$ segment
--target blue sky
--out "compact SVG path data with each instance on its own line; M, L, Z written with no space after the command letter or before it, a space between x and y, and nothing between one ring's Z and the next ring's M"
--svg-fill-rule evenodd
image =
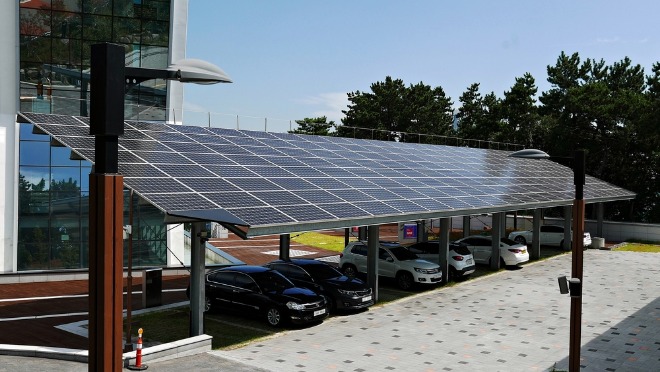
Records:
M554 64L562 50L569 54L578 52L581 58L603 59L609 65L627 56L649 74L653 63L660 61L660 0L570 0L548 1L479 0L465 1L417 0L405 1L383 0L261 0L189 0L187 57L207 60L219 66L233 79L234 83L205 86L185 85L184 118L187 124L205 118L192 111L213 112L212 121L219 120L225 126L233 125L238 114L241 129L264 129L266 123L269 131L289 130L289 121L323 115L339 123L347 104L346 94L355 90L370 92L370 85L389 76L402 79L406 85L422 82L433 87L441 86L458 108L459 97L471 83L479 82L481 94L492 92L501 97L526 71L533 75L540 91L548 89L546 67Z

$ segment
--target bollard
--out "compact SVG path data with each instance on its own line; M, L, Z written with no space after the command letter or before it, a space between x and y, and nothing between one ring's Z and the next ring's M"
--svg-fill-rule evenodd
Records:
M132 366L130 365L129 364L128 369L133 370L144 370L148 368L148 366L142 364L142 337L143 329L139 327L138 332L138 337L136 349L136 364Z

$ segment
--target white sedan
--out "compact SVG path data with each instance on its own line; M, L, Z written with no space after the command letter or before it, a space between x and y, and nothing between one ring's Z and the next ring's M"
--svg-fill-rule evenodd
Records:
M527 250L527 246L516 242L506 238L501 238L499 246L501 262L504 266L509 266L517 265L521 263L529 261L529 254ZM465 244L470 251L472 252L475 262L483 264L490 264L490 260L492 251L492 236L480 236L476 235L460 239L454 242Z
M540 227L540 245L550 245L562 247L564 242L564 227L556 225L544 225ZM533 243L533 231L515 231L509 234L508 238L524 245ZM586 247L592 245L591 237L589 232L584 232L583 237L583 246Z

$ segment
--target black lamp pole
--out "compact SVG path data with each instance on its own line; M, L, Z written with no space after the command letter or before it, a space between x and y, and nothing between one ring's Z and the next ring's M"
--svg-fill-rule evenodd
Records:
M574 152L573 167L575 191L575 199L573 203L573 214L572 265L571 280L577 288L577 293L571 293L570 328L569 357L569 372L576 372L580 371L581 339L582 299L583 269L583 243L585 212L585 204L583 192L583 188L585 183L585 150L578 150Z
M218 67L204 61L186 60L165 70L125 67L125 51L122 45L104 43L91 46L90 81L90 134L95 136L95 150L94 169L90 176L89 219L89 371L122 371L122 361L123 239L123 178L118 172L118 137L124 133L124 97L126 85L157 78L202 84L212 84L220 82L230 83L231 79Z
M583 257L585 209L584 193L585 177L585 150L576 150L572 159L561 157L552 157L542 151L534 149L524 149L513 153L508 156L513 157L535 159L551 159L572 160L575 191L575 197L572 210L573 227L572 244L572 267L570 283L571 306L570 311L569 372L578 372L580 367L582 303L583 265Z
M123 269L123 178L118 172L118 137L123 134L124 96L125 83L124 68L125 62L124 47L110 44L96 44L91 46L90 107L90 134L95 136L95 155L94 170L90 175L89 232L89 371L114 371L118 372L122 370L122 319Z

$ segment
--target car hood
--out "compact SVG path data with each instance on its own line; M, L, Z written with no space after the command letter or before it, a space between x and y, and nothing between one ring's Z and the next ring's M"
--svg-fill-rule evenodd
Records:
M354 278L350 278L346 276L339 276L341 277L330 278L323 281L323 284L333 287L348 290L360 290L368 288L362 280Z
M278 300L282 302L293 301L300 303L307 303L319 301L323 299L322 297L318 295L314 292L308 289L297 287L293 287L280 291L273 291L265 293L272 298Z
M411 260L399 261L403 264L413 266L417 268L429 269L438 268L438 264L433 263L429 261L422 259L415 259Z

